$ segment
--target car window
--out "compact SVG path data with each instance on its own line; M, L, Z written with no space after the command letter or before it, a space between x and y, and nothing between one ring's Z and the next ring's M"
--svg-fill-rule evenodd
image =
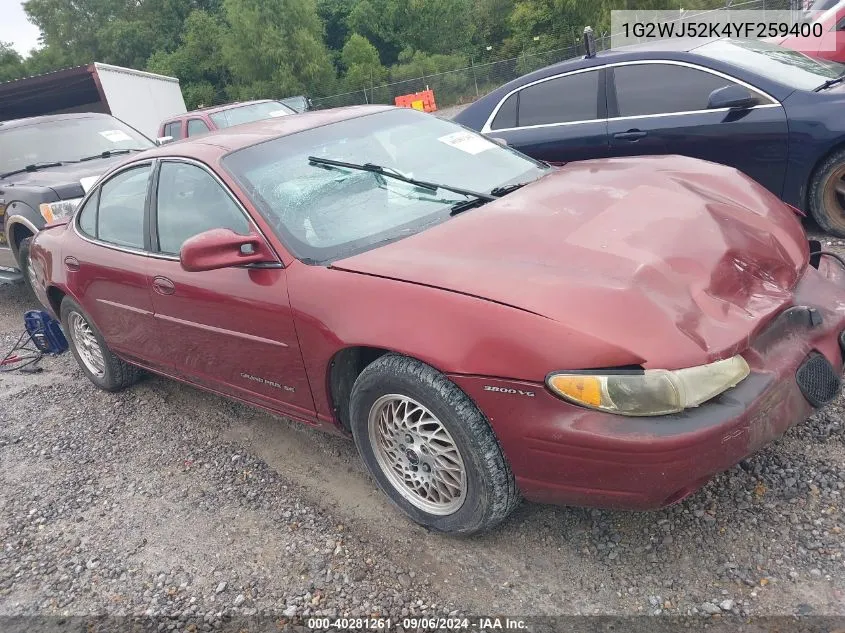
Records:
M280 117L297 113L288 106L278 101L269 101L252 104L248 104L230 108L210 114L210 117L218 129L242 124L264 119Z
M759 40L746 40L720 39L696 48L694 53L721 61L770 80L795 89L810 90L818 88L827 80L836 78L845 71L845 65L836 62L810 57L802 53L774 44Z
M181 124L180 120L175 122L171 122L165 125L164 130L163 136L169 136L175 139L180 139L180 130Z
M116 150L143 150L155 147L154 143L133 128L110 116L91 113L81 114L69 114L48 120L37 118L12 126L0 125L0 174L7 174L43 162L70 162Z
M514 93L503 103L496 115L491 125L491 129L499 129L516 127L517 106L518 98L518 93Z
M81 231L86 234L92 237L96 237L97 212L97 208L99 200L99 189L91 195L79 212L79 220L78 224Z
M548 167L449 121L409 108L397 108L323 125L256 144L234 152L223 159L223 166L234 176L266 221L299 259L314 264L359 252L391 240L400 239L451 218L450 208L468 197L445 189L434 190L365 171L342 168L326 168L311 162L310 156L359 164L372 163L408 177L446 184L484 193L500 186L533 181L549 172Z
M215 178L204 169L192 164L177 162L164 162L161 166L157 191L157 229L160 252L176 255L186 240L202 232L217 228L226 228L242 235L248 235L250 231L249 223L241 210Z
M97 230L96 237L101 240L119 245L140 249L144 247L144 213L151 165L144 165L123 171L104 183L100 188L97 218Z
M187 132L188 137L204 134L210 131L209 128L203 120L199 119L191 119L188 121Z
M714 90L736 84L728 80L704 71L688 67L668 64L641 64L614 67L614 73L619 116L634 116L667 113L707 110L709 97Z
M523 89L520 93L517 126L523 126L592 120L597 118L598 81L599 71L591 71L548 80Z

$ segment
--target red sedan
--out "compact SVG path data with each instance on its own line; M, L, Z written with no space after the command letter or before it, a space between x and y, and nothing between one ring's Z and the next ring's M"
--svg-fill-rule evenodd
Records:
M535 501L634 509L656 508L680 500L834 398L840 383L845 306L845 274L831 257L811 254L797 215L776 197L732 168L678 156L594 160L552 168L450 122L409 109L363 106L260 121L134 155L92 187L70 222L39 232L30 251L39 299L61 319L79 365L92 382L107 391L127 388L144 368L336 433L352 435L378 486L412 519L435 530L469 534L504 520L522 496Z

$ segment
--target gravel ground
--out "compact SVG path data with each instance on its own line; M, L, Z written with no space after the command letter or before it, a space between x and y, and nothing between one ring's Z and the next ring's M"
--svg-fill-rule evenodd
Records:
M42 374L0 374L0 615L60 614L168 615L173 629L202 630L221 627L235 615L330 615L495 613L519 615L586 614L649 614L694 615L697 622L716 614L744 616L813 614L845 617L844 523L845 467L844 396L775 443L674 507L651 513L632 513L523 504L501 528L481 537L458 539L429 533L402 518L375 489L350 443L164 379L150 377L128 391L112 395L93 388L68 354L44 361ZM21 330L23 310L37 306L21 287L0 287L0 349L9 348ZM827 246L845 253L845 241L829 240Z

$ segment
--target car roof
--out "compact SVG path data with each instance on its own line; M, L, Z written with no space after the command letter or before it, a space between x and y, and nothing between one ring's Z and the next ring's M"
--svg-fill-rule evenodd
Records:
M173 117L166 120L166 124L168 122L184 119L199 114L213 114L227 110L255 104L265 103L277 101L278 100L264 99L256 100L231 103L192 110L188 112Z
M265 119L226 128L203 135L174 142L133 155L132 162L142 159L163 156L176 156L194 158L201 160L210 160L236 150L276 138L335 123L398 108L384 105L364 105L313 111L293 115Z
M114 118L109 115L101 113L89 112L84 113L70 113L40 116L0 121L0 131L11 128L20 127L41 123L73 119L98 118Z

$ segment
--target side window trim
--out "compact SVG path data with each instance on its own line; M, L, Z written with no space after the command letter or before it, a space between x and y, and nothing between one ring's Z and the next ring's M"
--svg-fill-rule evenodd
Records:
M149 233L151 239L150 256L159 259L179 261L179 256L161 252L159 243L157 227L158 223L158 186L162 164L167 162L188 164L198 167L211 176L214 181L220 186L221 190L234 204L246 220L249 226L256 234L261 236L272 251L278 262L278 266L265 264L259 265L247 265L243 267L261 267L265 268L272 267L285 268L281 258L276 252L269 240L247 211L239 199L221 179L205 164L199 161L183 157L163 157L158 160L151 179L151 196L147 196L150 202ZM152 200L156 201L154 206Z
M95 236L89 235L83 231L79 225L81 217L81 212L74 215L73 229L77 236L84 240L110 249L137 255L148 255L149 234L146 230L149 206L149 188L157 159L148 159L143 161L127 164L109 174L108 178L98 183L96 188L90 190L77 208L82 209L92 199L96 196ZM141 249L116 244L99 238L99 222L100 194L102 186L110 182L115 178L124 173L133 169L140 168L145 166L150 166L150 174L148 178L144 212L142 223L145 248Z
M491 130L491 125L500 108L510 96L536 84L580 73L598 70L612 71L606 74L606 81L613 81L612 72L615 67L631 65L654 64L665 64L681 66L703 71L735 83L744 87L761 96L767 102L752 107L751 109L758 109L776 107L783 107L779 101L764 91L742 80L727 74L694 63L675 60L661 59L652 59L648 60L635 60L579 69L545 77L515 88L502 97L480 130L482 134L523 129L530 129L574 125L589 123L604 120L608 121L694 114L705 112L722 112L728 109L708 109L682 112L639 115L624 117L618 116L618 106L616 102L615 81L612 90L608 84L608 101L605 119L601 118L557 123L540 124L529 126L520 126L517 112L517 125L513 128L500 128L496 130ZM613 109L611 109L610 97L611 91L613 95Z

